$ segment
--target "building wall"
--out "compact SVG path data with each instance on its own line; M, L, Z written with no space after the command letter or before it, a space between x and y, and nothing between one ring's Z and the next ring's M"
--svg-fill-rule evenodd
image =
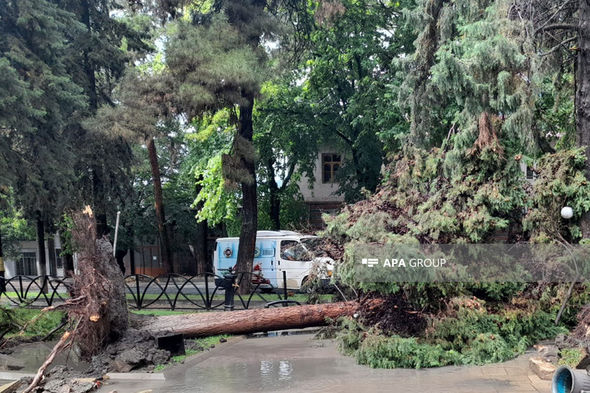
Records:
M331 149L324 146L318 154L315 161L314 175L315 179L311 188L307 178L302 178L298 183L299 188L305 202L343 202L344 200L343 196L337 194L340 186L336 183L322 183L322 154L327 153L340 153L335 149Z
M34 254L35 260L33 274L31 275L37 275L37 266L36 261L39 261L39 253L36 241L20 241L20 255L16 258L9 258L7 257L5 261L6 277L9 278L13 277L19 273L19 266L23 265L22 256L25 254ZM61 245L59 240L59 236L56 234L54 238L55 248L53 251L56 255L56 261L58 265L56 276L60 277L63 276L63 265L59 267L59 254L61 249ZM44 251L47 263L46 264L46 270L49 275L50 269L49 252L46 240Z
M338 150L324 145L316 156L314 172L315 181L310 185L307 178L303 178L299 180L298 185L303 198L309 209L309 224L314 228L322 228L325 224L322 218L322 214L335 214L340 210L344 203L344 199L343 195L337 194L341 186L337 183L323 183L322 154L340 154L343 161L347 157Z

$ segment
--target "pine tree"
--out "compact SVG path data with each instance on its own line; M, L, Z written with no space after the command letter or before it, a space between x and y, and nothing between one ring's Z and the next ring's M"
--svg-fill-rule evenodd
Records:
M255 167L255 153L252 143L254 131L253 126L253 114L254 102L259 93L261 82L268 76L267 57L261 41L264 34L272 34L273 24L271 15L266 12L266 1L260 0L232 1L215 1L210 13L194 15L192 23L178 22L176 35L171 38L166 50L167 65L178 84L178 100L182 110L191 118L206 110L237 106L237 134L234 141L232 154L224 156L224 173L229 180L239 184L242 192L242 224L236 269L241 272L251 272L254 254L257 226L257 189ZM241 291L248 291L249 279L241 280Z
M75 36L67 54L68 69L76 83L84 88L88 104L84 117L94 116L98 108L104 105L113 106L113 91L130 61L142 57L149 48L145 41L147 33L132 26L130 20L123 17L125 11L118 2L110 0L84 0L80 1L62 0L62 7L74 14L76 18L83 26L83 32ZM128 141L119 136L90 131L78 126L74 143L78 150L75 171L80 174L78 183L80 198L87 204L93 205L97 220L97 229L99 238L108 232L107 219L107 212L114 215L116 204L128 193L131 186L131 175L130 170L134 158ZM122 15L116 18L112 15L116 12Z
M9 141L10 159L19 158L10 162L14 178L12 182L18 201L28 217L37 221L39 248L44 250L44 225L54 219L70 202L71 189L75 176L72 171L73 153L70 144L69 129L85 106L85 98L81 88L73 82L67 68L65 55L71 43L70 37L81 31L82 27L71 14L59 8L56 3L46 0L6 1L0 11L0 64L9 71L7 75L11 80L10 84L18 93L15 104L1 113L2 137ZM45 253L40 251L39 274L45 274ZM15 114L19 115L17 122Z

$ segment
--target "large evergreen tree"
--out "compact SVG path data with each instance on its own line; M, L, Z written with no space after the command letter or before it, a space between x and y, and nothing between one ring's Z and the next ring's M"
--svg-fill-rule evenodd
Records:
M14 178L12 182L18 202L23 205L26 216L37 221L39 247L40 251L39 274L45 274L44 231L45 224L52 221L70 201L71 189L75 175L72 171L73 153L70 144L70 127L85 108L85 100L82 90L72 79L67 67L67 53L73 36L80 32L82 28L72 14L63 10L54 2L46 0L34 1L6 1L0 9L0 62L7 72L11 87L18 93L14 104L9 107L4 103L0 123L2 127L2 139L8 142L9 158Z
M236 269L242 272L251 272L254 254L257 225L257 191L255 167L255 153L252 143L254 131L253 126L253 116L254 102L259 93L261 83L267 75L267 55L262 43L263 35L273 36L272 16L267 12L267 1L259 0L235 1L215 1L210 11L205 14L195 13L191 23L179 22L176 35L171 38L166 51L167 63L174 78L178 83L178 97L182 110L191 118L206 110L227 107L237 107L237 131L231 154L224 157L224 173L229 180L239 184L242 192L241 214L242 224ZM248 290L250 284L248 279L241 281L242 291Z
M74 37L68 52L68 69L76 83L83 87L87 100L86 117L95 115L98 108L104 105L113 106L113 91L129 62L143 56L149 48L145 41L147 37L147 27L132 24L133 20L125 16L125 11L118 2L110 0L85 0L79 1L61 0L62 7L74 14L76 18L83 26L83 31ZM93 206L97 219L97 229L99 237L108 232L107 223L107 213L114 215L117 205L121 203L122 197L130 192L131 182L130 169L133 163L132 149L129 142L120 136L85 129L77 126L75 145L77 150L75 170L79 175L77 184L81 199Z

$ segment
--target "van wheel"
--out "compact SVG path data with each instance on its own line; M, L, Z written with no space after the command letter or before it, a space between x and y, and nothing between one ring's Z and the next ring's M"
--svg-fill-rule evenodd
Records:
M274 288L261 288L260 291L265 294L269 294L273 292Z

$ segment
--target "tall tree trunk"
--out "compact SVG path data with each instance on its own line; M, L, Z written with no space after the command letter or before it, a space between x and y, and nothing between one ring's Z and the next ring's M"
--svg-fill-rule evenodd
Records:
M134 232L132 226L131 226L129 230L129 234L130 240L131 243L129 247L130 263L130 270L129 274L133 275L136 274L135 254L134 241Z
M48 258L49 264L49 273L52 277L56 277L57 275L57 264L55 250L55 244L54 235L50 234L47 239Z
M196 231L193 246L193 254L196 264L196 273L200 275L205 273L212 272L211 262L208 257L208 246L207 242L208 234L208 224L206 219L197 223ZM195 188L195 195L197 197L203 187L197 182L202 179L196 179L197 181ZM199 201L196 207L195 214L202 210L204 203L203 201Z
M6 291L5 290L5 285L4 281L5 275L5 267L3 257L3 251L2 240L1 227L0 229L0 294L1 294Z
M269 159L266 164L269 178L269 200L270 207L269 214L271 222L271 229L276 230L281 230L280 217L280 190L276 181L275 176L274 163L272 159Z
M91 170L93 178L93 199L94 203L93 210L94 210L97 224L97 237L100 239L109 233L108 225L105 202L105 194L103 184L103 180L99 174L102 172L98 166L92 166ZM92 114L96 113L98 106L98 96L97 92L95 68L90 59L88 49L84 49L83 54L83 69L86 76L86 90L88 97L88 108ZM90 5L88 0L83 0L80 2L81 8L81 21L86 27L87 34L86 38L88 42L91 42L92 30L90 10Z
M207 245L208 229L208 225L206 220L203 221L197 223L194 246L194 255L197 269L196 270L197 274L201 274L213 272L209 262Z
M576 113L576 127L578 143L579 146L585 146L586 158L586 175L590 180L590 0L580 0L579 5L579 13L578 40L579 49L577 62L576 89L576 97L575 101ZM590 212L585 214L581 221L581 229L584 238L590 238Z
M241 184L242 194L242 225L241 229L236 267L237 272L252 272L257 230L257 189L254 157L243 155L241 158L241 164L248 174L248 178L242 180ZM248 102L240 107L239 124L239 136L243 138L243 142L251 144L253 139L253 126L252 117L254 101L254 96L245 97ZM251 285L250 279L241 279L239 290L241 294L249 293Z
M270 192L269 199L270 197L270 217L271 221L272 229L277 231L281 229L280 216L281 202L280 197L280 193L278 187L276 187L276 182L271 181ZM274 182L274 187L272 186Z
M119 268L120 269L122 274L125 275L126 270L125 267L124 258L127 254L128 250L126 249L117 249L115 252L115 259Z
M64 249L71 249L71 245L65 243L68 241L59 233L60 238L60 242L62 250L63 260L63 270L64 268L63 277L71 277L74 272L74 265L73 256L70 252L65 252Z
M37 232L37 241L38 251L39 257L37 261L37 275L44 277L47 275L47 262L45 248L45 237L44 222L41 216L41 212L37 212L38 217L36 222ZM43 285L42 291L45 292L47 291L46 285ZM43 284L45 282L42 278Z
M90 61L87 48L83 51L84 66L84 70L87 76L89 105L90 110L94 113L98 107L98 99L96 85L96 79L94 67ZM90 6L88 0L81 0L82 12L82 16L81 14L82 21L86 27L88 36L87 39L91 41L92 30L90 16Z
M135 252L136 251L132 248L131 248L129 249L130 261L130 274L132 275L136 274Z
M157 223L162 251L162 261L168 273L173 273L172 253L170 244L170 240L167 228L163 200L161 179L157 153L154 138L150 137L147 144L154 188L155 207Z

